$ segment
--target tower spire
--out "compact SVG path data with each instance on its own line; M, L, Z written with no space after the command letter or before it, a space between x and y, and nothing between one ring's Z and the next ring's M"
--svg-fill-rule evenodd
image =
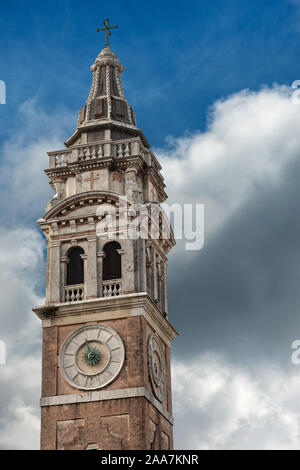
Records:
M91 87L86 103L79 112L76 132L64 143L68 146L78 143L82 133L86 134L89 141L99 140L104 139L104 135L108 138L114 140L139 136L146 147L149 148L150 146L141 129L137 127L134 111L127 100L123 89L121 77L124 68L117 56L112 50L110 46L106 45L99 53L94 63L91 67L91 71L93 75ZM108 28L113 28L108 25L107 19L105 23Z
M109 26L109 19L107 18L103 23L105 27L103 28L99 28L98 27L97 32L104 31L106 32L106 42L105 47L109 47L109 37L111 34L111 29L117 29L118 27L118 25Z

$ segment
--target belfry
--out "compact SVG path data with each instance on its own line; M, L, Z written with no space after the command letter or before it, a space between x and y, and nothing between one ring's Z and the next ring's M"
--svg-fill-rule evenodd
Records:
M141 129L137 127L134 112L125 97L121 81L123 67L109 45L110 27L105 20L106 44L91 68L93 79L89 97L79 113L76 132L65 142L65 149L49 152L49 168L45 170L55 194L47 205L45 214L38 222L46 238L47 249L46 298L44 307L35 307L34 311L42 321L43 335L41 413L41 449L55 450L173 449L173 430L170 355L171 342L177 335L168 318L167 293L167 256L175 242L169 222L160 205L167 199L160 165Z

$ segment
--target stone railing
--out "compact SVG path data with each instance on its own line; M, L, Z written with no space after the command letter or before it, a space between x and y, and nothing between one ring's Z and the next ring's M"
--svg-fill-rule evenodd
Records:
M113 154L118 158L127 157L131 156L131 142L122 143L121 141L121 143L117 143L113 144Z
M84 284L80 284L78 285L73 285L65 286L64 289L65 293L65 297L64 301L67 302L76 302L84 300Z
M66 150L62 151L50 152L48 153L49 157L49 164L50 168L58 168L67 166L69 163L70 158L71 154L71 150Z
M102 296L105 297L110 297L117 296L122 294L122 287L121 280L119 279L115 280L105 281L102 282Z
M87 162L91 160L107 157L123 158L138 155L144 155L146 150L142 144L140 138L129 139L116 141L108 141L90 144L78 145L65 150L56 151L52 152L48 152L49 160L49 168L62 168L74 163Z
M77 160L75 161L83 161L95 159L100 158L104 156L104 146L100 144L98 145L88 145L82 146L77 148L77 152L75 152L75 154L77 153Z

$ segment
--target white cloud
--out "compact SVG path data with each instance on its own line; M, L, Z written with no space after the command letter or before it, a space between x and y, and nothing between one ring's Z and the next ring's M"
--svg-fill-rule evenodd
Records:
M48 180L43 170L48 167L48 159L47 152L63 148L63 142L70 130L75 117L64 110L55 114L48 115L39 109L35 100L29 100L21 105L18 111L16 128L12 129L9 137L3 144L1 148L1 164L0 183L2 196L0 203L1 214L8 224L13 225L18 219L18 223L30 220L30 218L43 213L45 204L55 194L48 184Z
M43 169L48 166L47 151L61 148L63 139L68 133L68 129L75 118L64 111L49 115L39 110L35 99L21 105L16 116L16 128L10 130L11 134L1 148L1 169L0 176L1 194L0 209L2 225L0 232L0 288L1 308L0 323L0 339L6 343L6 366L0 366L0 449L26 449L39 448L40 409L39 404L41 377L41 323L32 311L32 307L44 303L43 294L45 287L45 264L44 253L45 243L41 234L36 227L28 228L28 224L33 224L32 218L43 214L44 205L53 194L43 173Z
M169 151L156 150L162 164L170 203L177 202L183 203L196 202L205 204L205 226L206 238L213 236L248 199L266 185L280 185L281 172L288 163L300 156L300 106L293 104L290 98L291 90L287 87L275 85L272 89L263 89L257 92L245 90L223 100L217 101L210 111L208 128L204 131L176 139L169 139L171 147Z
M31 310L34 305L43 304L43 298L37 294L44 267L42 237L36 231L22 228L10 230L0 229L0 295L1 299L0 338L6 345L6 365L0 366L0 410L0 449L30 449L39 447L39 403L41 376L41 327L40 322Z
M263 197L265 188L273 188L280 192L281 184L289 168L300 158L300 106L293 104L290 98L291 90L286 87L276 85L271 89L263 89L257 92L245 90L215 104L209 115L209 124L205 131L171 140L169 151L157 150L166 181L170 203L205 202L205 246L216 236L220 235L225 227L248 202ZM300 444L300 409L297 398L300 381L297 368L293 374L287 361L287 371L276 363L260 364L253 373L248 367L230 362L215 355L213 351L190 362L175 362L173 383L174 397L176 446L182 448L228 449L232 448L297 449ZM169 262L169 280L181 277L181 270L177 269L178 263L187 263L191 260L195 261L195 254L189 257L182 244L178 243ZM258 295L254 290L253 296ZM184 281L182 287L184 293Z
M213 353L208 353L190 361L173 361L173 379L172 377L175 424L175 448L186 449L298 449L300 445L300 408L297 396L300 385L300 378L298 369L289 374L282 371L274 364L264 364L258 365L255 374L247 369L227 361Z
M0 435L0 449L9 450L39 450L40 418L37 407L30 406L26 406L20 397L17 398L13 398L8 405L6 411L9 415L9 419L2 417L0 421L1 430Z
M39 322L31 311L32 306L42 303L43 299L37 294L41 287L41 282L44 278L44 261L43 254L44 242L41 235L37 231L20 227L12 230L4 229L0 229L0 263L1 267L0 274L1 316L0 320L1 324L1 333L5 335L2 339L6 341L8 347L15 342L15 338L22 339L23 346L25 341L31 341L31 346L36 343L38 337L34 333Z

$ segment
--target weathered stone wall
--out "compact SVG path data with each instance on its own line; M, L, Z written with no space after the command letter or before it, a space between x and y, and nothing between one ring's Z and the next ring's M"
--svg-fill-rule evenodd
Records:
M82 403L74 405L65 405L46 407L42 408L41 450L83 450L94 444L100 449L109 450L131 449L135 450L144 449L173 449L172 432L172 425L143 397L88 403Z
M172 448L172 425L150 401L144 397L119 399L115 398L99 401L89 401L85 403L75 403L46 406L42 406L42 449L84 449L89 445L95 444L102 449L129 449ZM153 396L149 373L147 349L147 341L149 334L154 332L154 328L150 326L143 316L135 316L126 318L59 326L52 326L44 328L43 347L42 397L56 397L67 396L82 395L82 391L73 387L65 381L58 367L58 359L60 350L67 337L75 330L85 324L102 324L112 327L122 338L125 348L125 362L119 374L114 381L100 390L111 391L125 391L140 387L148 390L149 394ZM168 381L166 397L161 406L171 415L172 411L171 396L170 367L170 348L164 343L164 350L167 369Z

